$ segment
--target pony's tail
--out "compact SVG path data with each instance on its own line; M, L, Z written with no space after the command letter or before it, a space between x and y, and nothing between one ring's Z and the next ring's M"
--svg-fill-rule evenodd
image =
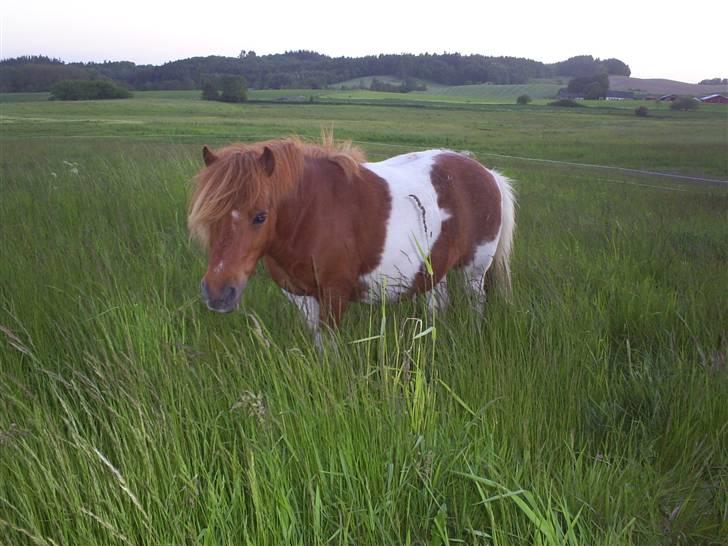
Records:
M515 194L510 179L495 171L491 171L498 184L501 195L501 225L500 236L494 256L494 261L492 269L495 282L502 292L506 300L510 302L512 297L512 288L510 264L514 232L516 225L515 211L516 203Z

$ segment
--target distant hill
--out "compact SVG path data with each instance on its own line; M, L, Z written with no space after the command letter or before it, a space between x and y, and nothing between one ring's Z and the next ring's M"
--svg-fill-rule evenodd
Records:
M151 90L200 89L207 80L222 75L244 76L250 87L262 89L323 88L339 82L381 74L402 80L415 79L446 86L455 86L487 83L502 84L524 84L533 79L588 75L600 72L616 75L630 75L630 69L625 63L617 59L602 60L588 55L580 55L561 62L548 64L525 58L476 55L462 55L458 53L426 54L385 54L362 57L332 57L309 51L293 51L285 53L259 56L251 52L241 52L239 57L206 56L173 61L159 66L139 65L127 61L96 63L68 63L42 56L17 58L0 61L0 92L46 91L60 79L110 79L135 90Z
M643 79L616 75L609 78L611 90L620 91L631 91L640 92L650 95L661 95L672 94L698 96L703 96L715 93L728 94L728 86L724 85L708 85L694 84L665 79Z

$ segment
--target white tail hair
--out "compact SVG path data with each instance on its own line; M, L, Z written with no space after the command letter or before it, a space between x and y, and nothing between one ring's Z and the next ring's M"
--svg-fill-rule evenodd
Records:
M515 193L510 180L496 171L490 170L498 184L501 195L501 226L500 235L494 257L493 269L495 283L499 286L507 301L511 301L512 289L510 262L514 233L516 225L515 211L516 203Z

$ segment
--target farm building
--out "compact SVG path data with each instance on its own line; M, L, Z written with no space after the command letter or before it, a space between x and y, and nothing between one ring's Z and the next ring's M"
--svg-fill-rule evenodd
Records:
M628 91L616 91L608 90L606 96L606 100L630 100L635 98L634 92Z
M606 92L605 100L621 100L634 99L635 97L634 92L628 91L610 91L612 90ZM586 98L583 93L571 92L565 89L560 89L557 98L562 99L582 100Z
M584 94L582 93L570 92L565 89L560 89L557 98L559 99L584 100Z
M705 103L716 104L728 104L728 99L725 95L719 94L712 94L707 96L699 98L701 99L699 100Z
M680 98L679 95L675 94L669 94L661 96L657 99L660 101L674 101Z

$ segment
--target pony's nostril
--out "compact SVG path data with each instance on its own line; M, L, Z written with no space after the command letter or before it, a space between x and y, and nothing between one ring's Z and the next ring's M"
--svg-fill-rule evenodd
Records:
M222 312L227 312L231 311L235 308L242 289L234 284L226 284L216 288L214 284L211 287L207 282L203 280L200 285L201 298L204 304L211 310Z
M223 301L227 304L231 303L235 299L237 292L236 288L233 286L229 286L227 289L223 298Z

